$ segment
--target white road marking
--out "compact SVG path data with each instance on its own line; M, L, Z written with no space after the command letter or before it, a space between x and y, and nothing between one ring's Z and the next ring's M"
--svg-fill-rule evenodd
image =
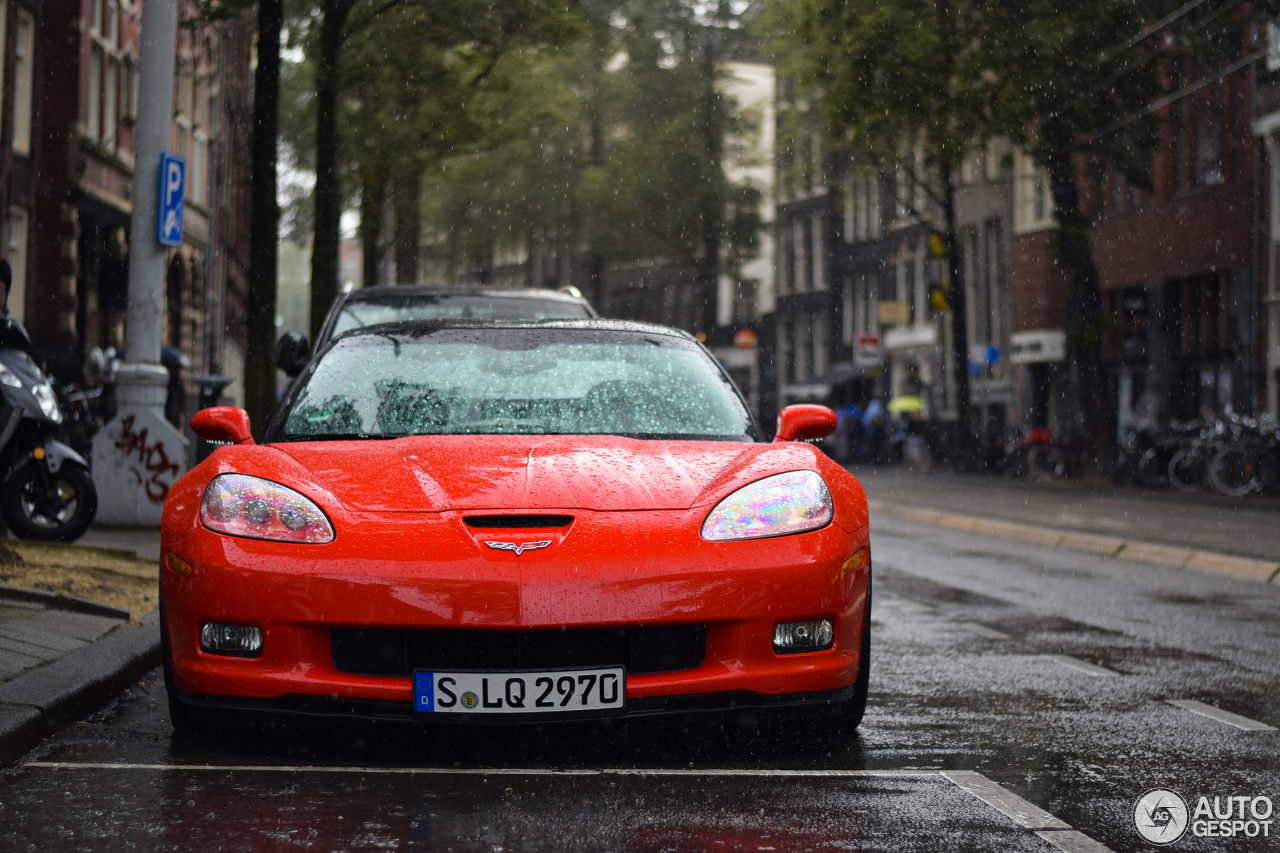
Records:
M1011 640L1011 636L976 622L957 622L956 626L972 634L989 639L1000 640Z
M1246 731L1276 731L1275 727L1221 709L1195 700L1164 700L1169 704L1215 720Z
M1072 830L1065 831L1037 831L1035 834L1065 853L1114 853L1111 849L1078 831Z
M940 774L961 788L1011 819L1021 827L1032 830L1045 829L1071 829L1070 825L1016 795L979 773L972 771L945 771Z
M1120 674L1107 668L1095 665L1068 655L1053 654L1043 656L1047 659L1082 673L1099 677L1115 676Z
M364 767L289 765L199 765L78 762L28 762L21 767L52 769L81 769L228 772L267 772L406 775L586 776L605 775L632 776L691 776L797 778L852 777L940 777L943 771L931 770L819 770L741 769L619 768L585 769L515 768L444 768Z

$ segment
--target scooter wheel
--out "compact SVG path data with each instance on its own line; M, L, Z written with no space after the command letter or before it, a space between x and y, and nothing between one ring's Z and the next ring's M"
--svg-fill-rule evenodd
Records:
M3 484L0 509L8 526L17 537L24 539L67 542L76 540L86 532L96 516L97 496L91 475L86 468L69 462L64 464L57 474L47 474L43 478L36 462L30 462L18 468ZM45 482L50 483L55 494L45 494Z

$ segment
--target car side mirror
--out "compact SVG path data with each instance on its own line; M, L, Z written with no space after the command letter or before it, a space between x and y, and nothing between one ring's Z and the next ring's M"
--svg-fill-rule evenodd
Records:
M254 443L251 433L249 416L244 409L228 406L217 406L201 410L192 417L190 423L193 432L200 438L209 442L221 443L250 444Z
M837 417L834 411L826 406L807 404L799 404L786 407L778 413L774 442L816 440L832 435L837 429Z
M289 376L294 377L298 376L306 366L310 358L310 350L307 337L297 332L287 332L279 339L276 349L276 365Z

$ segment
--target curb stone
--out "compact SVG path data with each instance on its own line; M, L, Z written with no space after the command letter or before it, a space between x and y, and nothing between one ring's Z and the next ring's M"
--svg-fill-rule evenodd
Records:
M123 624L99 640L77 650L48 665L28 672L0 686L0 767L11 764L39 743L42 739L68 723L80 719L105 705L131 683L156 666L160 660L159 610L155 609L144 615L140 624Z
M1280 561L1264 560L1123 539L941 511L915 506L874 501L867 501L870 511L892 514L948 528L1088 552L1118 558L1229 575L1255 581L1280 584Z
M124 609L96 602L61 592L49 592L4 584L0 584L0 598L5 598L42 604L52 609L82 613L129 621L131 612Z

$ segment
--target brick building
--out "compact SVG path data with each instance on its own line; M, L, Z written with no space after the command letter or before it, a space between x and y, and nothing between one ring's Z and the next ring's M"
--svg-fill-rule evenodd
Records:
M1170 419L1191 419L1203 411L1257 413L1262 402L1259 370L1257 220L1257 156L1250 126L1254 94L1247 70L1209 83L1167 106L1152 167L1153 191L1130 187L1122 176L1107 171L1099 177L1089 163L1078 162L1082 209L1094 219L1091 237L1105 309L1103 357L1107 367L1107 388L1081 389L1066 370L1063 308L1071 285L1054 257L1053 209L1046 178L1024 157L1017 158L1012 301L1014 358L1018 363L1016 382L1023 421L1069 434L1080 427L1080 394L1104 394L1117 428L1163 428ZM1176 61L1185 81L1213 74L1184 57Z
M43 19L43 0L0 0L0 105L0 187L6 190L6 197L0 205L0 254L9 260L14 275L8 306L19 319L25 314L29 285L32 226L36 209L36 181L40 117L36 107L39 96L39 85L45 60L41 51L37 50L37 38Z
M80 381L93 348L124 347L138 83L141 0L5 0L31 13L33 54L30 153L20 158L16 137L10 179L9 256L23 261L22 317L32 335L37 354L62 381ZM248 191L247 153L252 85L250 62L254 19L248 14L220 24L179 28L171 151L187 157L188 178L183 246L169 253L163 343L181 350L197 373L224 371L239 376L244 343L241 327L247 259ZM196 7L186 3L180 17L191 20ZM6 83L6 116L11 101Z

